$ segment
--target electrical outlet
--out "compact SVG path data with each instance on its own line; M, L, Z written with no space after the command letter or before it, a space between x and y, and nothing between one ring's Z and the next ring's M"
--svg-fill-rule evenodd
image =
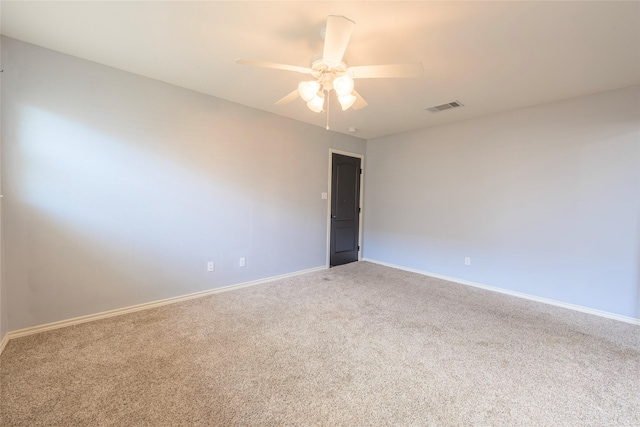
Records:
M241 257L239 260L239 265L240 267L244 267L246 265L245 258L246 257Z
M214 271L215 269L215 265L213 261L207 263L207 271L210 272Z
M471 264L471 258L469 257L465 257L464 262L464 263L466 266L470 266Z

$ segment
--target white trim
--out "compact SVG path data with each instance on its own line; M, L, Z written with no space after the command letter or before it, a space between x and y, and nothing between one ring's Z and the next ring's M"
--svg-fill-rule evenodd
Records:
M364 176L365 170L364 168L365 156L362 154L353 153L330 148L329 150L328 165L328 184L327 223L327 234L326 257L326 267L330 268L330 248L331 226L332 175L332 154L338 154L361 159L361 168L363 172L360 178L360 196L359 205L360 209L359 220L359 237L358 244L360 249L358 252L358 261L362 260L362 251L363 247L362 243L363 235L363 227L364 199Z
M163 306L219 293L230 291L300 275L327 269L325 266L321 266L313 268L271 277L213 289L165 299L107 311L60 321L45 324L9 332L3 341L5 345L8 340L47 331L121 315Z
M504 294L568 309L598 316L636 325L640 325L640 318L631 317L573 304L510 290L506 289L478 283L466 280L402 266L375 260L367 258L363 258L364 261L419 274L461 284Z
M0 355L1 355L9 340L9 335L7 332L0 342Z

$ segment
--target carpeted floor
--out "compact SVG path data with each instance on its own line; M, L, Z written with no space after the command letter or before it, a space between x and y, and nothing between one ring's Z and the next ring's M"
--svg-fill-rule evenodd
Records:
M640 327L575 312L426 277L365 262L361 262L154 309L12 340L0 358L0 424L4 426L257 426L288 425L313 426L354 426L373 425L418 426L506 425L515 426L640 426Z

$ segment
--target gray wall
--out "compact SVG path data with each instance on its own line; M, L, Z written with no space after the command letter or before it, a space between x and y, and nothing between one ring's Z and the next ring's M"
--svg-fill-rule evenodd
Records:
M50 322L325 265L327 200L321 200L321 192L327 191L329 148L363 153L366 141L332 132L7 38L3 39L2 123L4 206L4 285L9 302L9 331ZM216 272L206 273L206 261L216 262ZM246 268L238 267L238 259L246 256Z
M368 141L365 181L364 257L371 259L633 317L640 317L639 243L640 239L640 89L623 89ZM465 267L463 257L471 257L471 266Z
M8 331L7 311L6 306L6 300L4 297L4 288L2 280L2 270L3 272L2 263L2 212L2 199L0 199L0 343L2 341ZM0 160L1 158L2 147L1 128L1 118L0 120ZM2 194L2 188L3 190L1 175L1 160L0 163L0 194ZM1 89L0 89L0 118L1 116L2 94ZM2 39L0 36L0 53L2 50ZM2 59L0 54L0 71L2 68ZM2 73L0 73L0 88L2 83ZM1 4L0 2L0 14L1 12Z

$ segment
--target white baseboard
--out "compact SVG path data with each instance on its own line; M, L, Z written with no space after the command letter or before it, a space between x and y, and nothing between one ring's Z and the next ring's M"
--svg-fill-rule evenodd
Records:
M576 311L594 315L631 324L640 325L640 318L636 318L617 314L573 304L563 302L497 287L482 284L466 280L402 266L366 258L361 260L385 266L415 273L452 282L483 289L513 296L564 308Z
M9 340L12 339L79 324L135 312L167 305L215 294L239 289L266 283L281 279L305 274L316 271L325 270L327 266L323 266L313 268L257 280L213 289L165 299L107 311L60 321L45 324L9 332L5 336L0 347L0 354Z
M1 355L9 340L9 335L7 332L0 342L0 355Z

